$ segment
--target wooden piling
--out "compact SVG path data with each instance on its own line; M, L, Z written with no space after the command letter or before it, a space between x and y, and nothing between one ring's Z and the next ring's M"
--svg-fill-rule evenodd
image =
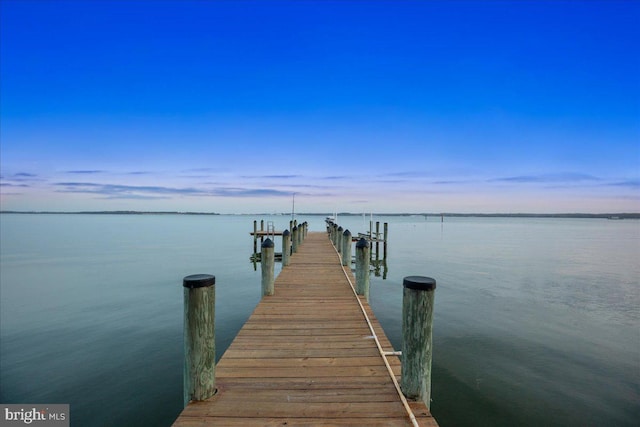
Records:
M253 250L254 254L257 253L257 220L254 220L253 225L253 236L254 240L253 245Z
M351 266L351 251L352 237L351 233L348 229L344 231L342 239L342 245L341 258L343 266Z
M373 251L373 241L374 237L373 232L373 222L374 221L370 220L369 236L370 240L370 253L374 252Z
M384 224L384 235L383 254L383 259L385 259L386 261L387 255L387 249L388 229L388 224L386 221Z
M342 226L337 227L336 241L335 245L338 252L339 253L343 252L342 251L342 244L343 234L344 230Z
M282 234L282 267L289 265L291 246L291 236L289 230L284 230Z
M369 284L370 280L369 275L370 260L369 253L369 245L365 238L361 238L356 245L356 290L357 294L365 296L368 302L369 298Z
M183 281L184 295L184 361L183 394L185 407L190 401L202 401L214 395L216 390L215 385L215 276L206 274L197 274L184 277Z
M298 249L298 231L299 233L298 227L294 225L291 236L292 244L292 253L296 253Z
M262 287L262 296L274 295L274 263L275 265L274 243L268 237L261 246L262 251L261 251Z
M408 398L422 400L430 409L431 383L432 345L432 333L434 302L434 295L437 282L432 278L421 276L406 276L403 281L402 355L401 378L400 386L404 395Z

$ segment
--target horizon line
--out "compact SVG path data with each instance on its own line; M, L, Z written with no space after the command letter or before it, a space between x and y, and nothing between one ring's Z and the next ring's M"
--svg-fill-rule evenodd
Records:
M469 213L459 212L386 212L370 213L338 212L336 216L359 216L363 215L388 216L427 216L439 217L443 216L458 217L549 217L580 218L603 218L640 219L640 212L612 212L604 213L582 212L558 212L542 213L520 212L497 212L487 213L473 212ZM0 214L95 214L128 215L209 215L234 216L292 216L291 212L226 213L186 211L149 211L127 210L106 210L84 211L34 211L0 210ZM295 212L293 216L333 216L333 212Z

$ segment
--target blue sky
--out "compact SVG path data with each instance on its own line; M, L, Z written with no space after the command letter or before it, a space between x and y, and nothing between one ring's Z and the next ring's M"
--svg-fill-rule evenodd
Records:
M640 212L640 1L155 1L151 0L53 1L0 1L0 190L2 210L169 210L231 213L288 212L294 192L300 212Z

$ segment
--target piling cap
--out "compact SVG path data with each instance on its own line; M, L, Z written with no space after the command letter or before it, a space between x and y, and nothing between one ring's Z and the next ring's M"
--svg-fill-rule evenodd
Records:
M350 231L347 229L346 229L343 234L345 236L351 235Z
M292 232L293 231L297 232L298 228L299 227L295 226L292 228Z
M342 232L343 231L343 227L341 226L339 226L338 229L338 231Z
M408 276L403 279L403 285L405 288L417 290L428 291L435 290L436 286L436 282L433 278L422 276Z
M360 238L356 245L356 248L364 248L369 246L366 239L364 238Z
M195 274L184 277L183 282L183 287L192 289L195 288L207 287L215 285L215 276L208 274Z
M287 229L286 228L283 232L283 236L289 236L290 234L289 230Z
M261 247L264 248L273 248L274 246L274 244L272 240L268 238L262 243Z

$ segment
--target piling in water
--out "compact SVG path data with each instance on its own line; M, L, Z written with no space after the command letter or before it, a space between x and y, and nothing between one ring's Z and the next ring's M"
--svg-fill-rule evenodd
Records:
M274 248L275 244L268 237L261 246L262 251L261 254L261 260L262 278L261 282L262 286L262 296L269 296L274 294Z
M358 295L365 295L367 302L369 299L369 281L370 283L369 272L370 261L369 254L369 245L366 239L362 238L356 243L356 291Z
M184 362L183 393L185 406L191 401L201 401L215 395L215 276L206 274L187 275L183 280L184 296L184 352L185 358Z
M400 387L407 398L422 400L430 409L431 383L432 345L432 332L434 301L434 295L437 282L432 278L421 276L408 276L403 279L402 350L401 375Z
M253 244L253 250L254 254L257 253L257 220L254 220L253 225L253 237L254 239Z
M388 229L388 224L386 221L384 224L384 235L383 254L383 259L385 259L386 261L387 255L387 249Z

